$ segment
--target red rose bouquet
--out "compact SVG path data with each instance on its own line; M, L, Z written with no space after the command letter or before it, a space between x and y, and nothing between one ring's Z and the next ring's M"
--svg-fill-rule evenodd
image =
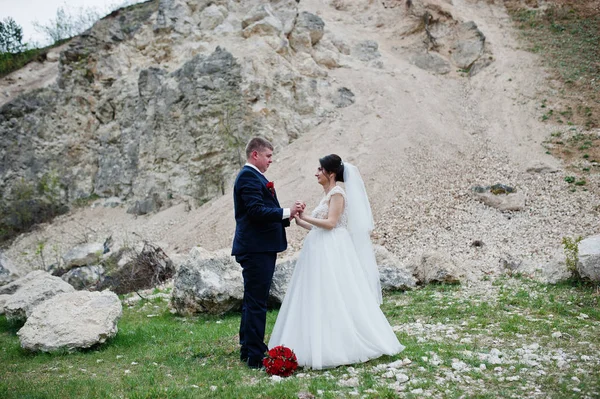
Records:
M263 358L263 364L268 374L286 377L291 376L298 367L297 358L293 351L289 348L282 346L277 346L268 351L267 357Z
M275 196L274 182L270 181L266 184L267 189L269 189L269 190L273 196L274 194Z

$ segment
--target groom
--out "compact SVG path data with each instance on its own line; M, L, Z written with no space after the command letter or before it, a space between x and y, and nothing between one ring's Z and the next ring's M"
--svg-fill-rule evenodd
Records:
M236 227L232 250L232 254L243 269L244 291L240 329L239 333L241 349L240 359L252 368L261 368L264 354L268 349L264 342L267 302L278 252L284 251L287 247L285 228L290 225L290 219L303 210L303 206L299 201L290 208L281 208L277 199L273 183L268 181L264 174L272 162L273 146L267 140L257 137L250 140L246 147L247 162L237 176L234 187L234 204Z

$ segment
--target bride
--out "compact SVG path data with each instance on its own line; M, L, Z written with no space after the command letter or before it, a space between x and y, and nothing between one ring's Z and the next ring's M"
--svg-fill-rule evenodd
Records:
M320 159L316 176L325 191L325 196L309 217L305 212L295 218L297 224L311 231L306 237L269 342L269 348L281 345L287 346L296 353L299 365L319 369L363 362L384 355L394 355L405 349L399 342L392 329L379 307L381 303L381 291L378 272L369 235L373 227L371 211L364 184L356 167L342 161L338 155L332 154ZM345 181L346 193L337 183Z

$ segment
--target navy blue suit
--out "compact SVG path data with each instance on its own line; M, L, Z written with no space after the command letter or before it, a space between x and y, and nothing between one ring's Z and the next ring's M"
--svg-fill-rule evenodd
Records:
M283 219L283 210L280 206L276 195L267 188L268 181L262 174L252 167L245 165L239 173L234 184L234 204L236 224L236 229L232 249L232 253L243 268L244 292L240 330L241 359L248 359L248 365L255 367L259 366L265 353L268 349L264 342L264 337L266 320L267 302L275 266L277 253L284 251L287 247L285 229L290 223L289 219Z

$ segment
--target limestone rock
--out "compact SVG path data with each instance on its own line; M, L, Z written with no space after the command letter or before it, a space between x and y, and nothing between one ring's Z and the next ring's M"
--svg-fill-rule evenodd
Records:
M74 268L61 276L62 279L71 285L77 290L89 289L94 287L101 282L104 276L104 268L100 265L93 265L91 266L86 266Z
M358 43L355 47L354 52L358 58L362 61L370 61L375 59L381 57L381 55L378 50L378 43L372 40L366 40Z
M76 291L73 287L59 278L51 275L44 271L35 278L25 284L7 300L4 307L7 319L17 321L23 321L29 317L31 313L37 305L47 300L60 293L66 293Z
M355 96L353 92L349 89L345 87L340 87L337 91L333 98L333 102L337 108L344 108L354 104L355 100Z
M216 4L212 4L204 9L199 17L201 18L200 27L203 30L213 30L224 21L227 16L227 9L222 6L217 6Z
M33 351L40 351L47 352L65 349L69 351L82 348L87 348L103 343L117 334L117 323L122 313L122 305L116 294L109 291L98 292L79 291L59 294L35 307L24 326L17 333L20 339L22 348Z
M525 196L521 192L506 194L495 195L495 194L488 192L483 193L476 193L476 198L482 202L486 205L497 209L501 211L522 211L525 207Z
M458 30L458 39L454 44L452 50L451 57L454 63L460 68L466 69L471 67L473 64L483 53L485 41L485 37L472 20L459 25Z
M451 72L452 68L449 62L437 53L428 52L426 53L413 55L410 59L411 63L420 68L433 73L442 75Z
M3 286L17 279L19 277L16 273L16 268L12 262L6 257L4 253L0 252L0 286Z
M588 278L593 281L598 282L600 281L600 235L596 235L587 238L581 241L578 246L579 253L578 254L578 261L577 268L581 277Z
M263 3L256 6L242 19L242 33L243 37L247 38L256 34L263 35L267 34L277 36L282 35L287 36L293 29L297 13L297 4L295 0L279 0L268 3Z
M554 173L558 172L558 169L544 162L540 161L532 161L526 168L526 172L531 173Z
M541 265L541 281L550 284L555 284L567 280L572 277L573 273L567 269L566 258L564 252L562 248L557 248L554 252L552 256L550 261L545 263Z
M35 270L33 271L18 279L17 279L10 283L0 287L0 295L6 294L8 295L12 295L23 286L36 279L47 274L45 271L39 270Z
M187 262L179 267L174 279L174 286L171 303L174 309L180 314L187 315L197 313L221 314L240 307L243 296L243 286L242 269L229 254L230 249L225 249L214 252L210 252L200 247L196 247L191 250Z
M162 207L162 202L157 194L146 198L142 200L137 200L126 212L136 215L144 215L158 211Z
M301 12L298 16L294 27L289 37L291 47L296 51L308 51L315 45L316 45L323 36L325 24L321 18L308 12Z
M277 262L270 291L270 302L278 304L282 303L284 298L296 264L299 254L295 254L290 257L287 257Z
M427 252L413 261L409 268L411 269L417 280L424 284L434 283L460 283L461 275L457 267L451 259L443 254L438 252Z
M4 294L0 294L0 315L4 314L4 307L6 302L10 297L12 295Z
M320 50L315 49L312 54L312 56L316 63L327 68L331 69L339 67L339 58L337 53L328 49L318 49Z
M374 245L374 251L379 271L381 286L382 290L408 290L416 287L416 280L410 271L406 270L399 260L390 252L385 247L378 245Z
M63 256L64 266L66 270L75 267L96 264L104 252L104 243L89 243L76 246L70 250Z

